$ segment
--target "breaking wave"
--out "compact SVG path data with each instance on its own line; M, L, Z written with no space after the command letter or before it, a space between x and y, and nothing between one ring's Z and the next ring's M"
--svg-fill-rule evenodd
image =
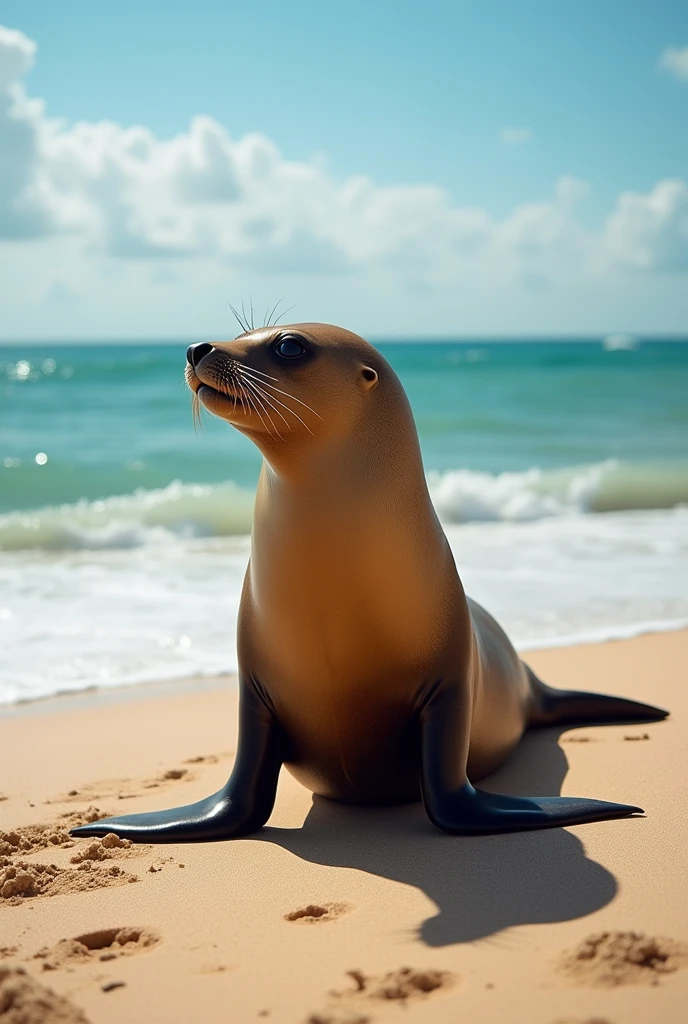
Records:
M507 472L495 475L467 470L452 470L441 474L433 473L427 475L430 491L440 518L445 522L530 521L575 513L592 513L673 508L688 502L688 466L671 467L647 465L643 466L620 463L616 460L607 460L599 463L551 471L532 468L524 472Z
M191 485L177 481L162 489L139 489L131 494L25 511L17 511L0 516L0 550L43 549L47 551L125 549L168 541L172 535L184 539L200 537L244 535L250 533L254 494L230 482L212 485ZM688 503L688 466L634 465L608 460L600 463L551 471L533 467L526 471L495 474L464 469L428 473L429 490L441 520L446 523L493 522L524 522L574 514L671 508Z

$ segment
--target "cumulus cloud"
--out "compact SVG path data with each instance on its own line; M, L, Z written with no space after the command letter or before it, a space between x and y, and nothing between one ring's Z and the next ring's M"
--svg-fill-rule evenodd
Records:
M668 47L662 52L659 61L659 67L664 70L670 73L680 80L688 81L688 46L680 48Z
M0 237L11 238L29 237L43 234L48 228L48 218L39 198L40 187L39 176L40 167L39 128L44 110L38 101L28 101L20 82L33 66L36 50L36 44L21 32L0 26L0 154Z
M523 127L505 127L500 132L500 140L507 145L521 145L531 140L534 136L532 129Z
M619 196L616 207L607 224L607 239L612 252L619 261L641 270L670 271L688 271L688 185L680 179L669 179L659 182L647 195L631 192L624 192Z
M185 132L163 140L145 127L108 122L67 124L47 117L42 102L28 97L23 84L35 58L36 45L20 32L0 28L0 239L68 239L79 251L121 261L213 261L213 265L264 274L339 276L369 272L401 279L418 290L499 275L517 282L547 282L548 288L603 265L656 272L686 269L686 183L679 181L661 181L647 194L623 193L605 224L596 231L581 224L578 212L589 186L573 176L562 176L545 199L520 205L499 219L479 207L457 205L444 189L431 185L381 187L364 175L337 182L319 161L287 161L270 139L256 132L235 140L223 124L208 116L195 117ZM531 129L510 127L500 133L505 144L521 144L533 137Z
M37 48L36 43L20 31L0 26L0 92L5 92L22 79L29 72L33 65Z

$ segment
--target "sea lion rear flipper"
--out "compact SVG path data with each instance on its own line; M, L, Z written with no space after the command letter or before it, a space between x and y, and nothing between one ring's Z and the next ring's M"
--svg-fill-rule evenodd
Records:
M443 830L456 834L473 835L555 827L624 817L643 812L640 807L591 799L564 797L519 797L492 793L474 788L467 779L466 768L470 731L470 712L465 697L468 686L441 682L421 709L421 789L424 806L432 822Z
M575 725L599 723L646 722L663 720L669 715L669 711L655 706L620 697L583 691L554 689L541 681L529 667L525 665L533 696L533 704L529 724L533 727L543 727L557 725Z
M240 683L239 738L236 760L230 778L220 791L196 803L156 812L140 813L107 818L73 828L69 833L75 837L101 837L111 833L135 842L148 843L197 842L230 839L256 831L265 824L273 807L279 773L282 761L280 726L252 683Z
M565 797L515 797L476 789L466 782L463 787L430 803L425 801L429 816L435 825L447 832L462 835L474 835L509 832L572 825L624 817L644 811L640 807L592 799Z

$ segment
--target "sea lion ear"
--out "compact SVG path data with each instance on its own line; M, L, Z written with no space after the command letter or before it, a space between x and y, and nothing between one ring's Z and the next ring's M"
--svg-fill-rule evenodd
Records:
M378 373L374 368L367 366L363 366L361 369L361 379L366 390L371 390L375 388L378 382Z

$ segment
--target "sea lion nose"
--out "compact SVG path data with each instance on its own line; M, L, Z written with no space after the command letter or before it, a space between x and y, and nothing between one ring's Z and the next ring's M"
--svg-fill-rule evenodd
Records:
M192 367L195 367L203 357L212 351L213 346L208 343L200 343L189 346L186 354L187 360Z

